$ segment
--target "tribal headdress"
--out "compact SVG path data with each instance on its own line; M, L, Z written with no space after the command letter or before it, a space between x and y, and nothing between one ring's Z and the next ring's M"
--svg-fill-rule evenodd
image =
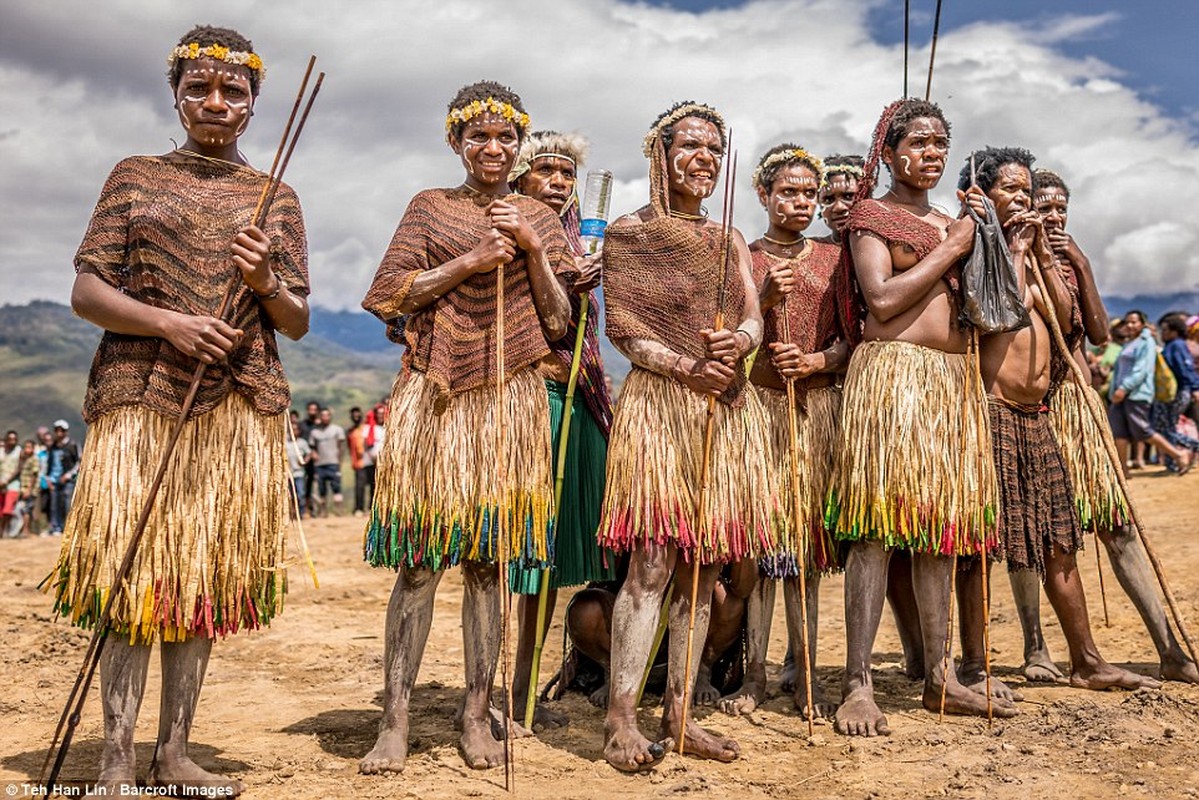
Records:
M675 124L688 117L696 117L713 123L719 131L722 144L727 144L727 129L724 119L716 109L706 104L689 101L683 101L674 105L655 120L643 140L643 154L650 159L651 206L660 214L664 216L669 213L669 197L667 185L668 166L666 162L667 142L667 133Z
M457 125L465 122L477 116L490 113L500 116L506 120L514 123L521 133L527 130L531 120L528 115L512 104L500 101L490 96L483 100L475 100L460 107L453 108L448 112L445 122L445 128L448 133Z
M864 160L861 156L853 155L837 155L827 156L824 162L825 170L821 180L820 188L825 189L834 176L841 175L860 181L864 174L863 164Z
M751 183L754 187L769 190L779 170L786 165L795 164L801 164L807 166L814 172L818 182L823 183L824 167L820 159L797 145L788 144L773 148L764 155L752 175Z
M589 149L589 143L582 135L575 133L562 133L550 130L532 132L522 143L516 162L509 176L509 182L513 182L530 169L533 161L545 157L556 157L571 161L578 170L585 162Z
M177 60L193 60L206 57L232 65L245 66L256 73L257 81L260 85L265 79L266 69L261 58L255 53L248 51L234 51L227 47L217 44L213 44L203 47L197 42L193 41L188 43L178 45L172 50L167 59L168 68L173 68Z

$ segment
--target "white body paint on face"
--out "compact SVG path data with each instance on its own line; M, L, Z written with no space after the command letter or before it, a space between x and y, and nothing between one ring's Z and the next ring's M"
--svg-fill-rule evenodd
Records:
M698 117L686 117L673 125L672 140L668 154L668 179L678 192L702 199L711 196L716 186L716 179L720 172L723 156L723 138L716 124Z
M911 161L908 155L901 155L900 160L902 164L903 173L906 177L911 175Z

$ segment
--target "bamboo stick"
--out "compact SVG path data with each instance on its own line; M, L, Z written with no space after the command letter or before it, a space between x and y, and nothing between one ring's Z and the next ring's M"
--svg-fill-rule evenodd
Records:
M497 500L497 511L494 523L498 554L499 582L499 597L501 605L501 635L502 645L500 669L502 693L504 697L504 753L505 791L514 792L514 773L512 739L513 700L508 675L508 665L510 657L511 598L508 589L508 570L509 558L506 521L507 509L504 388L505 380L505 325L504 312L505 290L505 270L502 262L496 268L496 369L497 373L495 399L496 463L500 496Z

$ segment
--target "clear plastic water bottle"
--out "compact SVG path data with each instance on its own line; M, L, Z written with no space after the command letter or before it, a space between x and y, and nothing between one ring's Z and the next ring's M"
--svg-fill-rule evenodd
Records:
M580 237L589 255L598 252L602 244L603 235L609 218L613 175L610 171L601 169L588 170L580 216Z

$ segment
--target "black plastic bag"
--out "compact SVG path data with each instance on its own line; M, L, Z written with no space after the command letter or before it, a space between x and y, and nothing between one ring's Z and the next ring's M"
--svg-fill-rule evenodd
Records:
M973 326L983 335L1015 331L1031 325L1031 320L1023 302L1012 258L994 206L985 196L986 218L982 220L968 204L967 211L976 223L974 248L962 268L962 285L963 303L959 317L962 322Z

